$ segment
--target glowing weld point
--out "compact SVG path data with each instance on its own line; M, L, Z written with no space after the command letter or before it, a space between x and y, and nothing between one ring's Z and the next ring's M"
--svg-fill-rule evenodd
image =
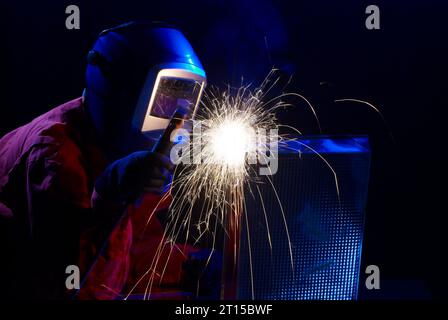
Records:
M249 126L243 122L236 120L226 120L215 128L206 133L210 135L211 150L210 155L212 159L213 163L235 167L239 167L244 166L247 153L251 152L253 148L254 134L254 130Z

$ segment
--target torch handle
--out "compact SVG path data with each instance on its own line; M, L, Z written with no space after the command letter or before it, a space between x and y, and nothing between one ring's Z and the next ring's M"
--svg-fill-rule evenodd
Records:
M187 111L182 107L178 107L171 119L169 124L165 130L163 134L155 146L154 145L153 151L158 153L163 154L168 156L173 145L173 143L171 140L171 136L174 130L182 128L187 114Z

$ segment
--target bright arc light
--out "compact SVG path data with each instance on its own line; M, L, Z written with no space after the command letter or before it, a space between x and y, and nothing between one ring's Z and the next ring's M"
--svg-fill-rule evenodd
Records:
M211 129L207 134L209 134L209 140L211 144L211 150L210 154L212 162L216 164L225 165L235 168L241 167L245 165L246 155L253 150L254 130L249 125L237 119L226 119L215 128Z
M185 141L193 152L193 162L189 152L182 153L180 161L183 165L176 167L173 181L169 193L165 194L148 217L147 225L159 206L166 200L172 198L163 234L153 258L147 267L146 271L129 291L124 299L128 299L141 282L146 282L144 299L149 299L154 284L163 280L172 252L182 251L182 243L189 244L192 240L198 245L203 237L212 236L212 250L217 245L216 238L220 233L218 227L223 226L225 237L238 237L237 231L241 228L244 209L247 189L253 197L259 194L262 208L261 217L265 222L269 244L272 249L271 232L268 223L268 214L258 186L258 171L250 164L257 164L261 160L268 160L265 151L270 149L263 134L269 133L269 141L282 141L283 137L278 134L279 125L275 113L278 109L292 106L282 98L294 96L302 98L316 117L316 114L311 104L302 95L285 93L268 100L266 95L277 83L276 70L273 70L258 88L251 89L249 85L236 88L229 87L223 91L211 88L204 92L200 111L195 116L197 121L192 123L193 133L199 132L200 138L197 143L194 137ZM294 273L292 246L283 207L271 179L267 176L268 180L280 208L288 241L292 269ZM254 283L251 250L249 245L250 281L254 295ZM339 195L338 183L336 174L328 162L316 152L331 170L335 177L336 189ZM251 244L249 226L246 220L248 243ZM301 134L294 127L282 126L291 129L296 133ZM234 246L233 256L236 257L238 247ZM192 235L192 226L196 227L197 231ZM199 292L199 281L196 288ZM193 214L196 209L200 212ZM164 254L169 250L169 255ZM272 137L272 131L276 136Z

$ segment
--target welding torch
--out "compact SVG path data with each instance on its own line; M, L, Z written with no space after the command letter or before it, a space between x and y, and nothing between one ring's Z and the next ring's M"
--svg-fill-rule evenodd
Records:
M152 151L164 155L169 156L171 149L174 144L171 138L171 136L176 129L180 129L184 127L184 122L188 114L187 109L183 107L178 107L174 113L168 125L163 134L159 140L154 147Z

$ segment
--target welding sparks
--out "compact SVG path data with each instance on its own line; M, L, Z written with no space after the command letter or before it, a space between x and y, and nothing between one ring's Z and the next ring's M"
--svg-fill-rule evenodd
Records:
M233 239L233 252L235 264L238 247L237 242L245 205L245 192L249 182L256 182L261 172L256 168L265 164L265 174L272 188L275 188L268 174L275 174L276 168L271 165L278 161L276 148L285 138L278 134L279 125L276 116L276 110L290 105L282 100L289 94L283 94L267 101L266 95L277 82L270 73L259 88L252 90L247 86L224 91L210 90L205 94L200 111L192 125L193 138L187 134L176 156L177 163L182 163L176 168L175 177L169 193L164 196L173 198L170 208L163 239L160 243L151 264L139 282L145 277L149 276L144 298L149 298L155 279L163 279L173 249L182 251L182 244L199 243L204 236L211 236L212 240L211 248L215 248L219 227L223 228L227 239ZM288 242L292 272L294 275L294 265L291 241L281 201L274 189L283 217L285 232ZM264 220L268 231L267 238L271 241L266 209L263 204L263 214L260 218ZM291 95L302 99L316 116L314 109L304 97L297 94ZM336 190L339 190L336 174L327 161L319 155L335 175ZM193 224L196 231L192 242L190 229ZM199 210L199 219L193 219L194 210ZM170 252L167 258L161 259L167 248ZM148 220L152 218L157 208L155 208ZM249 229L246 236L250 237ZM127 297L133 292L133 287ZM299 133L296 129L288 127Z
M210 156L213 162L224 165L241 168L244 166L247 153L253 152L254 147L250 142L255 140L253 136L255 131L249 125L238 119L226 119L223 123L219 124L217 128L211 129L208 133L210 136Z

